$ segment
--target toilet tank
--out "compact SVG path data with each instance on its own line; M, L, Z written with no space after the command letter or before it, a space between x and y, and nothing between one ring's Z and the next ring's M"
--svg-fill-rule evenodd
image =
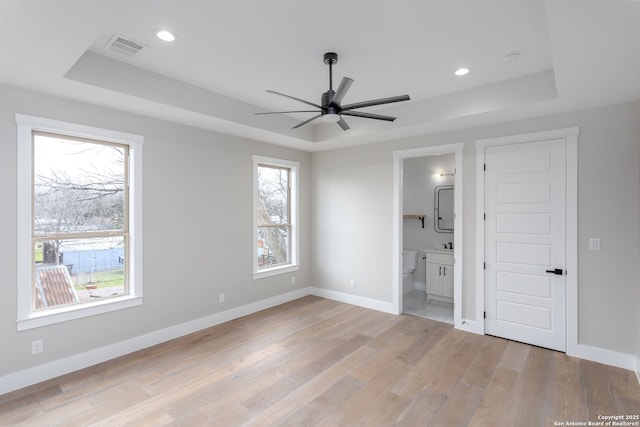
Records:
M416 269L418 254L418 252L414 250L408 249L403 249L402 254L402 262L403 274L411 273Z

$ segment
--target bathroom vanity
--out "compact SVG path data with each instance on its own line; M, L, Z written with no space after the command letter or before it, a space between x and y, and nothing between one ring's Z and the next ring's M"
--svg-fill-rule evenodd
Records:
M426 291L428 299L452 303L453 302L454 274L454 263L453 250L435 249L430 250L425 250L426 262Z

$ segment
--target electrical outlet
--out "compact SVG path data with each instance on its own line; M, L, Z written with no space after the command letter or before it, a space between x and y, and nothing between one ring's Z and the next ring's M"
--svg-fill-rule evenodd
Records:
M224 293L220 293L219 296L219 303L224 303L225 301L225 295Z
M41 339L37 339L39 340L32 341L32 354L36 354L44 352L43 351L43 340Z
M356 281L353 279L351 279L349 284L351 288L355 288L356 286Z
M296 277L294 276L292 276L291 279L291 285L295 285L296 281Z
M600 250L600 239L598 238L590 238L589 241L589 249L592 250Z

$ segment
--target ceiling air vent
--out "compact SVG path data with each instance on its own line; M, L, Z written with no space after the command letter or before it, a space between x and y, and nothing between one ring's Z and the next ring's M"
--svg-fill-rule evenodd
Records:
M108 50L131 57L135 56L138 53L143 49L146 45L128 38L121 35L115 34L109 41L105 46Z

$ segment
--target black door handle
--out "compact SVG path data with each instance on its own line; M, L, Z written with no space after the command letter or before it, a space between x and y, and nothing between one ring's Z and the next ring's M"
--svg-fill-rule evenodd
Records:
M547 273L550 273L558 275L563 275L564 273L565 272L561 269L558 268L551 270L546 270Z

